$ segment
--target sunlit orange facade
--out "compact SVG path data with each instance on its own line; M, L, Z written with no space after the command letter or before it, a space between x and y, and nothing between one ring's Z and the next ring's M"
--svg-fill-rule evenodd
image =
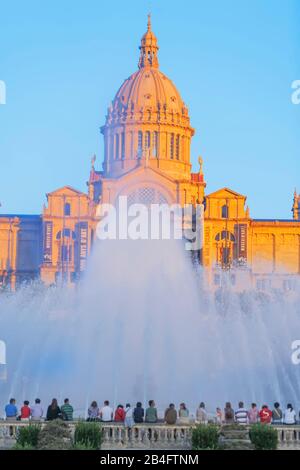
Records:
M292 209L293 218L286 220L256 220L251 218L249 209L246 205L246 197L228 188L224 188L211 194L206 194L202 159L199 159L199 168L197 172L192 171L190 150L191 140L195 132L191 125L188 109L172 81L161 72L159 67L157 38L152 31L150 15L147 30L141 41L138 69L121 86L108 110L105 123L101 130L104 140L104 156L101 172L95 168L95 158L93 158L86 194L68 186L59 189L47 194L47 203L40 216L0 215L0 280L3 285L9 285L13 288L22 281L39 277L48 285L61 280L71 284L81 277L94 240L100 205L108 203L115 204L120 196L127 195L130 202L204 205L203 249L198 253L199 260L207 269L208 277L216 286L220 281L220 274L224 269L233 272L238 267L249 275L252 280L263 287L269 280L268 276L272 274L279 284L289 285L289 278L300 273L300 197L295 191Z

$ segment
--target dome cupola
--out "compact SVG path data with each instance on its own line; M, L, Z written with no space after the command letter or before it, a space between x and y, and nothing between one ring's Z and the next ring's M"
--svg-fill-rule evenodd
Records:
M139 69L146 67L152 67L159 68L158 58L157 56L159 48L157 44L157 39L152 31L151 26L151 16L149 13L148 18L147 32L143 36L141 42L140 50Z
M147 165L155 167L175 178L182 179L190 178L190 142L195 130L190 125L188 109L172 81L159 70L158 53L159 49L157 39L152 30L150 14L148 20L147 30L141 40L138 70L125 80L118 91L108 111L105 125L101 130L104 136L105 144L104 173L111 177L118 177L147 160Z

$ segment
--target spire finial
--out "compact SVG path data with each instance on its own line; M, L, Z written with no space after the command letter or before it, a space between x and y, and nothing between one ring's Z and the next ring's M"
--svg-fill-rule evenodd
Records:
M149 11L148 16L147 31L150 32L151 32L151 11L150 13Z

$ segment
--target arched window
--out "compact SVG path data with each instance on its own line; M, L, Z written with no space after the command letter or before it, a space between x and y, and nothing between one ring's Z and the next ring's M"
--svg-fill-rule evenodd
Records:
M174 133L172 133L170 139L170 158L173 159L174 159Z
M143 135L142 131L139 131L138 134L138 158L141 158L142 157L143 149Z
M66 216L70 216L71 214L71 204L69 203L65 203L64 206L64 215Z
M230 241L235 242L235 238L233 234L231 232L227 231L223 231L219 233L218 233L215 238L216 241L226 240Z
M179 160L180 154L180 135L177 135L176 138L176 159Z
M56 236L56 237L57 240L61 240L62 236L64 238L73 238L71 239L76 240L76 233L68 228L64 228L63 231L59 231Z
M225 219L229 218L229 209L228 205L223 205L222 208L222 215L221 215L223 219Z

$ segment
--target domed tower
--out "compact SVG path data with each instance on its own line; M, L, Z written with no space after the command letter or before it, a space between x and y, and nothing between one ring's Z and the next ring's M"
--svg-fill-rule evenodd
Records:
M194 130L191 126L187 108L174 84L159 69L157 38L152 31L150 14L147 29L141 40L138 70L122 84L108 110L105 124L101 129L104 139L104 159L102 172L97 172L92 165L89 187L90 198L95 202L114 203L120 195L129 195L131 201L150 203L163 202L185 204L203 202L205 184L201 164L199 173L191 174L190 145Z
M157 39L151 28L151 19L149 14L147 31L142 38L137 72L130 76L121 86L108 110L105 126L101 129L104 136L105 147L104 174L110 177L118 177L132 169L146 160L149 166L160 169L164 173L174 178L185 179L190 179L190 146L191 138L194 134L194 130L191 126L187 108L178 91L170 79L159 70Z

